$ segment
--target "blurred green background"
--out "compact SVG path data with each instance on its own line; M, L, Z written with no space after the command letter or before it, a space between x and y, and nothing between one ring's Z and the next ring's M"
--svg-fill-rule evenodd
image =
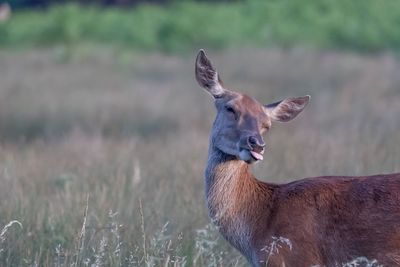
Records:
M106 1L76 1L67 3L67 1L23 0L10 1L10 6L18 9L12 19L0 25L0 45L7 47L27 47L48 46L57 44L86 43L98 43L133 48L145 51L161 50L171 52L189 51L192 47L203 46L215 48L235 47L243 45L252 45L260 47L282 46L289 47L300 44L311 47L343 49L359 51L375 52L387 49L398 50L400 42L400 34L398 30L400 26L400 1L388 0L383 2L370 0L361 1L331 0L314 1L310 0L294 1L267 1L259 0L237 1L186 1L182 0L138 1L132 0ZM34 11L28 8L34 6Z
M266 137L267 148L264 161L254 166L255 176L264 181L281 183L312 176L329 175L365 175L400 171L400 59L400 1L346 0L263 1L259 0L235 1L39 1L15 0L0 5L0 266L247 266L243 258L227 244L209 222L203 193L203 173L207 155L208 136L215 113L212 100L196 83L194 77L194 59L200 47L206 50L228 88L240 90L267 104L288 97L310 94L313 100L303 113L291 123L274 125Z

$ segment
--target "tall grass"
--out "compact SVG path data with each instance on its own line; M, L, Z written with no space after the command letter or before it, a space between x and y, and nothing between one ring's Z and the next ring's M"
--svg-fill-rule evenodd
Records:
M108 50L92 49L91 53L67 63L59 63L57 50L41 50L18 53L0 52L0 229L7 229L0 241L0 266L147 266L246 266L244 260L210 227L204 201L203 174L208 144L208 136L214 114L212 100L195 83L193 73L193 57L181 57L158 54L124 54L125 61ZM210 53L227 87L237 88L268 104L285 97L309 94L313 97L306 110L291 123L274 125L266 140L268 146L264 161L254 166L257 177L265 181L282 182L309 176L328 175L360 175L400 172L400 121L399 60L389 54L369 56L307 50L233 50Z
M217 48L247 45L264 47L277 46L290 47L296 45L353 50L368 52L387 50L399 51L400 45L399 23L400 10L400 2L391 0L379 2L373 0L357 1L340 0L336 1L325 0L321 1L270 1L250 0L230 3L201 3L189 1L178 1L167 6L141 5L132 9L101 8L94 6L79 6L75 4L53 6L46 10L24 11L16 11L8 22L0 24L0 45L7 47L51 46L61 44L70 47L82 43L101 43L111 46L126 47L147 51L161 50L172 52L187 52L193 47L203 46Z

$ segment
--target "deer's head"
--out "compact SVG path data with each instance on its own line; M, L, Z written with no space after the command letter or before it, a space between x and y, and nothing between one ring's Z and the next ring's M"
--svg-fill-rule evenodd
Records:
M226 89L223 84L216 70L206 56L204 51L200 50L196 58L195 69L196 78L201 87L211 94L214 99L217 111L217 115L212 128L211 139L212 144L218 149L224 153L235 157L248 163L252 163L263 159L263 155L265 148L265 143L262 135L271 127L272 121L286 122L291 120L297 116L305 107L309 101L310 96L291 98L267 105L263 105L254 99L246 95Z

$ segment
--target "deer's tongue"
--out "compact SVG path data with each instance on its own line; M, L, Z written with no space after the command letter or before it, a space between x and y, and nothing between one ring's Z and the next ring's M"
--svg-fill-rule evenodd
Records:
M256 159L259 160L263 160L263 155L259 153L254 151L250 151L251 155Z

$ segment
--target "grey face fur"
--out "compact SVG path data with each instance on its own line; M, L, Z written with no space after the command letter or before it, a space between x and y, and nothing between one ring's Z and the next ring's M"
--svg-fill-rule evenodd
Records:
M309 96L294 98L290 98L265 106L261 104L251 97L224 88L223 84L216 70L206 56L204 51L200 50L197 56L195 65L196 79L201 87L211 94L214 99L217 111L217 115L213 125L211 136L211 145L213 149L217 149L226 154L249 163L262 160L264 151L265 144L262 136L271 126L272 121L286 122L294 118L302 111L309 101Z

